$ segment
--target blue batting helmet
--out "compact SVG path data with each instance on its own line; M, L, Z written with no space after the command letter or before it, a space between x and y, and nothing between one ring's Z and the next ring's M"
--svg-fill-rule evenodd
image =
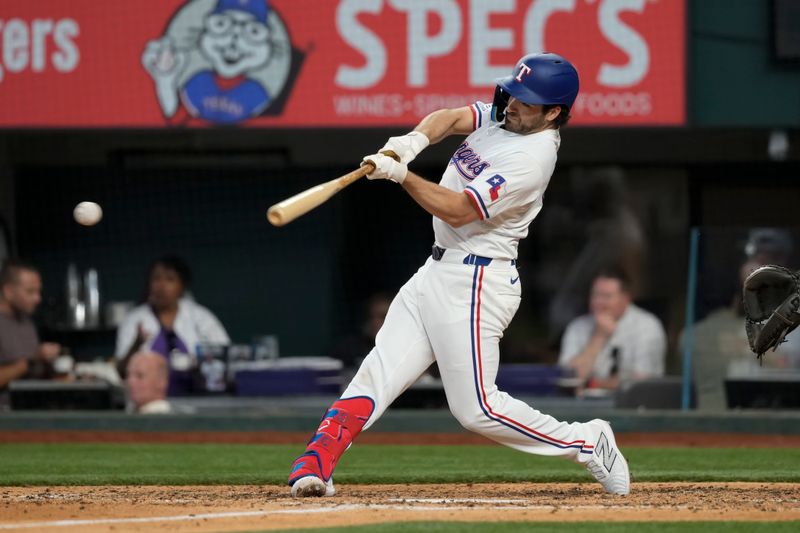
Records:
M497 87L525 104L554 105L561 105L567 108L571 108L577 96L579 89L579 78L576 69L568 60L561 56L553 53L534 53L522 57L517 63L510 76L496 79Z

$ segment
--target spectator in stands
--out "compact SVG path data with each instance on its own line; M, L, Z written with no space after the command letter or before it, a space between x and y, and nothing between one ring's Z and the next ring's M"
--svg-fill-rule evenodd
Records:
M744 323L744 313L742 301L742 285L746 277L755 269L766 264L775 264L795 268L789 263L793 247L791 235L785 230L769 228L757 228L750 231L744 250L745 258L739 269L738 280L729 304L713 311L695 324L692 334L692 364L697 396L698 410L720 410L728 408L724 385L726 377L748 377L777 368L800 368L800 336L796 332L790 333L778 348L765 354L759 363L750 349ZM680 346L685 348L685 331L681 336Z
M188 392L185 378L174 373L188 371L194 366L198 344L210 344L229 345L230 340L224 327L211 311L197 303L187 295L191 280L191 273L187 264L180 258L173 256L164 256L154 261L148 270L146 282L145 302L131 311L123 320L118 329L115 354L120 374L124 377L130 358L139 351L149 351L161 354L168 362L172 371L170 382L170 395Z
M797 269L797 265L792 262L793 240L791 233L787 230L778 228L757 228L750 231L748 241L745 247L745 252L750 263L746 272L741 272L739 289L750 272L761 266L772 264L784 266L793 270ZM769 357L762 357L761 367L770 368L800 368L800 335L794 332L789 334L776 350L769 352ZM743 308L741 304L737 310L743 318ZM736 291L740 299L741 297L740 289Z
M8 259L0 270L0 405L7 404L6 388L11 381L25 377L43 377L47 375L52 361L60 355L61 345L54 343L41 343L31 317L41 301L42 282L39 272L33 265L20 260Z
M126 382L129 410L141 414L163 414L172 412L170 404L166 399L169 382L169 369L166 359L160 354L152 352L138 352L131 357L128 364Z
M630 292L630 283L624 271L614 268L605 268L593 280L589 302L590 313L579 317L569 323L562 340L559 365L573 370L578 378L585 380L587 388L616 389L621 382L663 376L665 364L666 346L666 334L658 318L632 303Z
M331 352L331 357L341 360L346 368L357 368L363 359L372 349L375 345L375 340L379 330L382 326L391 303L391 298L387 293L379 292L369 297L365 306L364 318L358 333L346 336L338 342Z
M564 228L570 226L584 232L583 246L577 253L569 251L569 264L561 261L552 264L558 266L550 271L551 283L557 285L558 289L551 299L548 312L549 332L549 344L556 347L568 324L586 310L586 297L596 276L602 270L610 267L622 269L629 281L629 293L635 295L641 289L644 263L647 252L647 243L643 225L630 201L624 171L616 166L586 168L575 167L570 171L571 197L575 204L573 208L558 215L558 211L552 212L544 218L548 223L544 230L551 234L550 239L562 247L565 238L571 238L572 233L564 234Z
M744 251L749 261L752 261L756 266L762 266L768 264L777 264L783 266L790 267L789 263L793 249L793 240L791 235L787 230L776 228L764 227L766 228L755 228L749 231L747 243L745 244Z

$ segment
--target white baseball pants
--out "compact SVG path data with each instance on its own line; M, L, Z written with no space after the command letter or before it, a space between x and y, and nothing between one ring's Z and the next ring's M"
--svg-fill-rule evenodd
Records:
M465 428L508 446L528 453L567 457L579 462L589 459L593 450L592 431L585 424L561 422L498 390L495 384L499 361L499 340L519 307L521 290L516 267L512 262L493 260L487 266L484 259L449 249L440 260L429 259L401 289L391 304L383 326L376 337L376 344L341 397L369 396L375 401L375 410L363 429L368 429L400 394L416 381L435 360L438 364L449 407L454 416Z

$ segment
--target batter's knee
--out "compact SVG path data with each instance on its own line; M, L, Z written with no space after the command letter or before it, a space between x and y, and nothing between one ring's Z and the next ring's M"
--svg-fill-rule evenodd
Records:
M458 422L466 429L473 432L481 434L487 427L486 423L488 420L485 415L478 406L472 407L466 407L462 405L458 406L454 406L451 404L449 409Z

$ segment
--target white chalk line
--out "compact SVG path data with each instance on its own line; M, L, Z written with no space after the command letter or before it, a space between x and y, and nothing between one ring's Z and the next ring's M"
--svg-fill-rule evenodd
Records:
M333 507L311 508L284 510L211 513L170 516L133 518L88 519L82 520L66 520L48 521L13 524L0 524L0 530L21 529L28 529L44 527L68 527L110 524L122 524L185 521L208 519L254 517L285 514L332 513L353 510L373 509L390 510L433 511L441 511L474 509L474 507L414 507L398 505L385 505L353 504Z
M502 504L523 504L528 502L530 500L518 499L488 499L466 498L391 498L386 500L390 502L425 503L469 503Z
M25 529L48 527L69 527L111 524L122 524L189 521L208 519L254 517L277 515L332 513L354 510L398 510L422 512L493 510L526 510L533 511L548 510L599 510L632 509L631 505L503 505L487 507L463 506L437 506L423 505L419 506L376 504L344 504L332 506L291 509L279 509L271 510L189 514L153 517L142 517L91 519L79 519L0 524L0 530ZM493 503L525 502L525 500L490 500L461 499L450 501ZM688 506L673 506L667 505L662 508L673 510L690 508ZM658 507L650 505L636 505L635 509L649 509ZM436 499L420 499L427 502L441 503L446 500ZM389 501L413 501L408 499L403 500L398 498Z
M0 529L28 529L40 527L69 527L89 525L137 523L145 523L169 521L185 521L207 519L251 517L266 516L272 514L292 514L325 512L332 510L325 508L311 508L307 509L300 509L265 511L253 511L206 513L152 517L141 517L96 519L44 521L14 524L0 524Z

